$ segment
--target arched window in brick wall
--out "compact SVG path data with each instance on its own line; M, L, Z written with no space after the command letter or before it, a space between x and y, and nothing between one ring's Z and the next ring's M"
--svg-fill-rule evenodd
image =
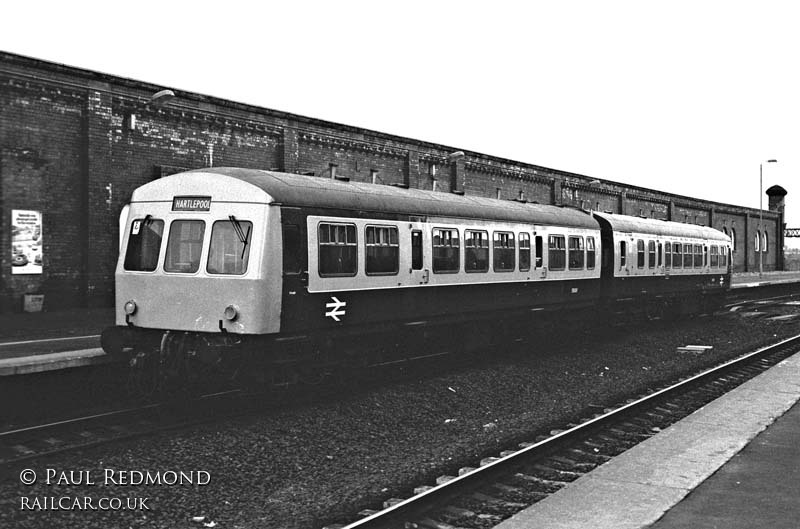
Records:
M731 251L735 251L736 249L736 236L735 231L732 227L730 231L731 243Z

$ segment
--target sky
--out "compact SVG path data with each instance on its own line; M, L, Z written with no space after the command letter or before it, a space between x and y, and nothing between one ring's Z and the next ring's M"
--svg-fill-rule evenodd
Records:
M759 208L759 168L768 158L779 161L763 165L763 190L776 183L788 190L786 220L789 227L800 227L800 61L800 10L789 1L537 1L418 1L228 1L42 2L32 0L3 5L0 50L245 103L422 140L618 182L742 206Z

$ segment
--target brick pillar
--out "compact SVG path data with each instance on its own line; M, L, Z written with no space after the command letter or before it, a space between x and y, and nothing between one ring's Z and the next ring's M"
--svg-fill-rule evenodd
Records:
M117 226L117 220L106 201L108 194L106 187L118 176L113 174L113 142L109 141L109 136L114 134L112 124L112 99L105 84L99 82L97 87L92 87L88 90L84 117L85 165L86 170L82 187L83 203L86 207L86 217L82 219L80 233L84 234L80 242L82 263L81 288L83 295L82 306L93 307L109 306L113 304L115 262L98 257L108 254L108 248L118 248L117 231L109 226Z
M675 205L674 201L670 200L668 204L668 213L667 220L670 221L674 221L675 219Z
M465 157L462 155L453 162L451 164L451 193L464 194L465 182Z
M781 209L777 222L777 233L778 243L776 246L777 257L776 264L776 270L785 270L785 261L784 246L785 242L784 238L786 226L784 220L784 213Z
M753 241L751 240L754 229L751 224L752 223L751 218L749 213L746 213L745 217L744 236L743 243L741 246L744 250L744 271L747 272L752 270L750 263L750 248ZM757 268L757 262L756 264L756 270Z
M619 213L623 215L627 215L627 193L623 191L621 191L619 197Z
M554 205L563 205L562 194L562 187L563 183L561 179L557 178L553 178L552 185L552 192L551 203Z
M296 173L298 169L299 157L299 150L298 135L296 129L287 128L283 128L283 162L282 171L290 173Z
M420 188L420 178L419 155L418 151L409 150L406 157L406 167L405 167L403 184L408 187Z

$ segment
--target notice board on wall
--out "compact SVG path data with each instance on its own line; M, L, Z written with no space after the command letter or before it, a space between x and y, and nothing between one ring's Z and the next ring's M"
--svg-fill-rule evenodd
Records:
M43 252L42 235L42 215L41 211L25 210L12 210L12 274L42 274L42 256Z

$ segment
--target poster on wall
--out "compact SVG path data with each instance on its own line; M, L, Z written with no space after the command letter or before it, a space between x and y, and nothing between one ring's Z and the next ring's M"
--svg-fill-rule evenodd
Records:
M42 274L42 213L38 211L24 210L12 210L12 274Z

